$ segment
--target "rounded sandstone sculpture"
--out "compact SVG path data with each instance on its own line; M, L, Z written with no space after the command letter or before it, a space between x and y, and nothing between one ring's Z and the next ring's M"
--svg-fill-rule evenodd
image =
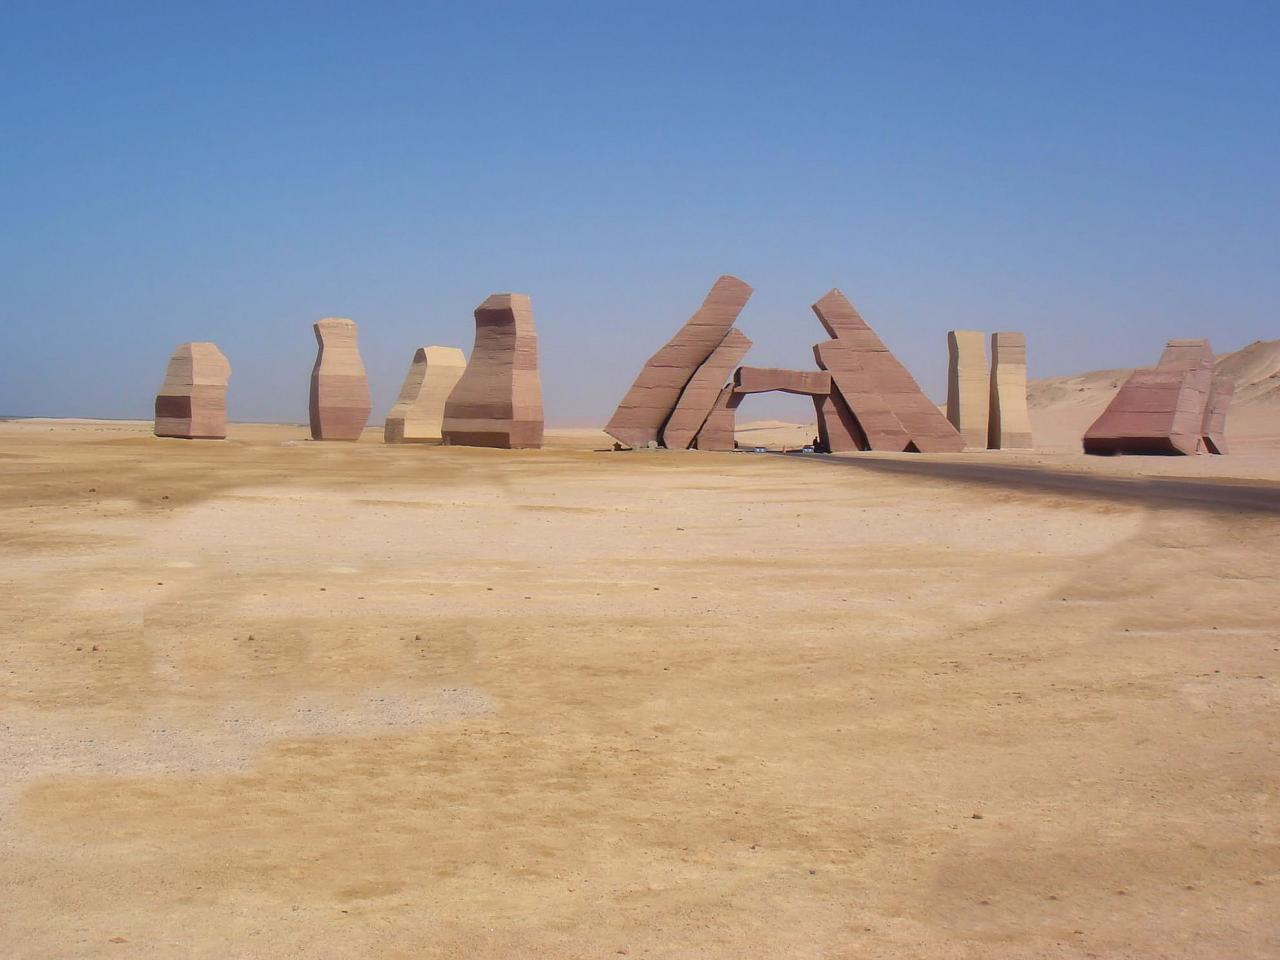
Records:
M524 294L493 294L475 309L476 337L470 360L445 404L441 436L445 444L507 448L540 448L543 440L544 423L536 331L534 327L530 297Z
M365 369L358 349L356 324L350 318L324 318L313 325L318 351L311 378L310 397L310 430L313 439L354 441L359 439L371 412L372 405Z
M461 349L441 346L426 346L416 351L398 398L387 417L384 426L384 441L388 443L427 442L441 440L445 404L450 394L465 371L467 363L465 355Z
M224 439L226 435L226 390L231 371L229 362L213 342L190 342L179 345L170 358L162 386L155 399L154 432L156 436L189 439Z

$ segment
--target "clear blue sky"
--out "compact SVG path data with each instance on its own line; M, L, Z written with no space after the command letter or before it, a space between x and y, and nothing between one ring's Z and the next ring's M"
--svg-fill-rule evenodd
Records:
M0 4L0 414L147 417L170 350L184 340L215 339L234 365L230 409L235 419L305 420L314 319L335 314L357 319L380 421L419 344L472 345L471 309L492 291L530 292L541 337L547 415L552 423L603 423L644 359L679 326L720 273L736 273L758 290L739 323L756 344L747 363L812 367L810 345L823 337L808 305L833 285L843 288L936 400L944 394L946 329L1026 330L1033 376L1153 362L1167 337L1209 335L1220 351L1280 335L1280 4L1180 3L527 3L8 3Z

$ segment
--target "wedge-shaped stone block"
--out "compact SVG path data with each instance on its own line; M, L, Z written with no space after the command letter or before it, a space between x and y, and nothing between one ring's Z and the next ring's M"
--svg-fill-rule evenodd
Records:
M725 338L752 293L752 288L737 278L726 275L718 279L701 306L672 339L648 360L605 427L605 431L624 446L643 447L659 439L662 429L674 411L684 389L699 368Z
M662 430L662 442L667 448L683 450L690 446L715 405L719 392L737 365L750 348L752 341L733 327L711 354L699 367L685 387L674 410Z
M1084 435L1083 446L1087 454L1195 454L1201 452L1219 452L1226 447L1223 435L1233 387L1224 377L1215 382L1212 350L1207 339L1170 340L1156 367L1136 370Z
M993 334L991 340L991 358L988 448L993 449L1030 449L1033 443L1027 400L1027 367L1025 334L1005 332Z
M892 354L842 293L834 289L812 306L823 327L836 339L815 345L815 357L820 367L830 372L836 389L856 419L870 449L930 452L960 452L965 443L956 429L924 394L906 369Z
M466 369L466 357L461 349L441 346L419 347L415 353L398 398L384 422L384 441L388 443L441 441L445 402Z
M991 388L987 371L985 334L979 331L954 330L947 333L949 359L948 374L947 419L959 432L967 448L986 449L988 442L988 417Z
M470 361L447 399L441 432L445 444L506 448L540 448L545 428L539 369L538 345L530 298L524 294L505 293L491 295L475 311L476 335Z
M365 368L359 352L357 326L351 319L330 317L313 324L318 350L311 378L309 411L311 436L316 440L357 441L368 420L372 406Z
M210 342L191 342L179 345L170 358L163 383L155 399L154 412L154 432L156 436L189 439L223 439L227 435L226 395L231 369L228 361L215 344Z

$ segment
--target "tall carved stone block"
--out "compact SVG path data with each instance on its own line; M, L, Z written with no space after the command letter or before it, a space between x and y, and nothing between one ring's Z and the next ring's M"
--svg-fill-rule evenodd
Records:
M504 293L491 295L475 310L476 336L471 358L445 404L442 428L443 441L447 444L505 448L540 448L543 442L544 418L537 343L530 298L523 294Z
M450 394L465 370L467 362L463 351L454 347L429 346L417 348L398 398L387 417L384 426L384 441L388 443L427 442L441 440L444 408Z
M981 331L952 330L947 335L949 357L948 376L947 419L960 433L967 448L984 449L988 446L988 416L991 388L988 382L985 335Z
M991 340L991 359L988 445L990 449L1030 449L1033 443L1027 400L1027 367L1025 334L1005 332L993 334Z
M313 325L318 351L311 378L310 397L310 429L313 440L358 440L369 418L372 406L366 373L359 351L357 326L350 318L324 318Z
M752 341L733 327L707 359L698 368L686 385L673 412L662 430L662 441L667 448L683 450L690 446L714 407L721 389L730 375L752 345Z
M605 431L626 447L643 447L658 439L663 427L676 409L682 393L698 369L724 340L753 291L749 285L734 277L726 275L718 279L701 306L672 339L648 360L605 427ZM677 434L682 437L685 427Z
M1170 340L1156 367L1136 370L1082 438L1086 454L1188 454L1225 452L1225 421L1234 387L1225 377L1214 378L1214 355L1207 339Z
M154 432L156 436L189 439L223 439L227 435L226 395L231 369L228 361L215 344L210 342L191 342L179 345L170 358L163 383L155 399L154 412Z

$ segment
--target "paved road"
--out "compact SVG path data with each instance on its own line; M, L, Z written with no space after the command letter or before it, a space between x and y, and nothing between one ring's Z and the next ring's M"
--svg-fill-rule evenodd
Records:
M1138 502L1155 507L1187 508L1241 513L1280 514L1280 482L1219 480L1194 478L1109 476L1007 464L951 463L931 459L914 461L792 453L779 455L815 461L829 467L904 475L1022 489L1035 489L1071 495L1119 501Z

